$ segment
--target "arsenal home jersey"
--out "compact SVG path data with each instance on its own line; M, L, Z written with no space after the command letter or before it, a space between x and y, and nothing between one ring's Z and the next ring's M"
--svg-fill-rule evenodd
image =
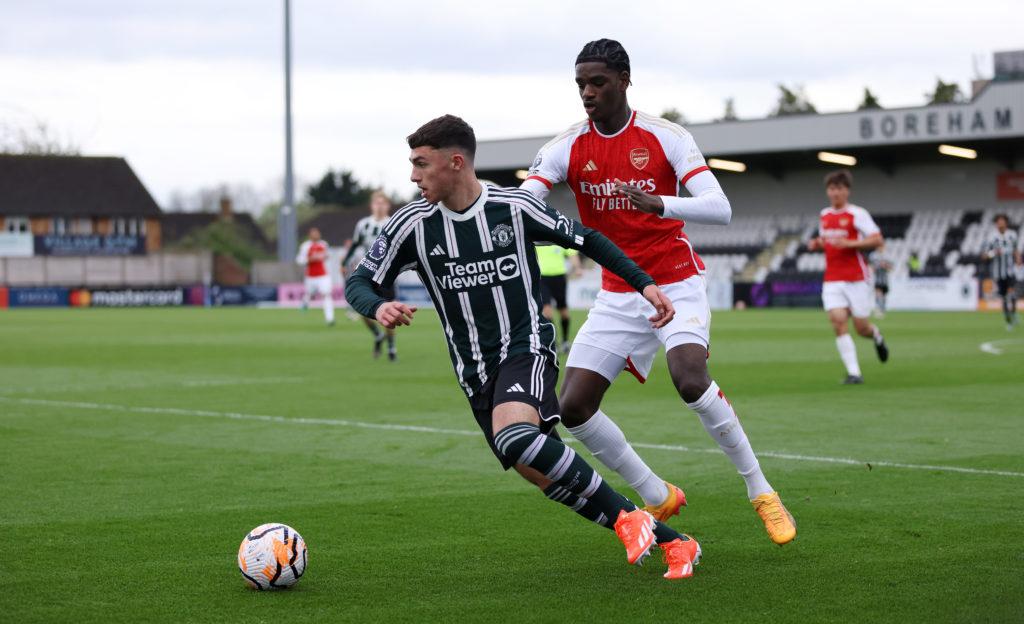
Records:
M824 282L843 281L853 282L867 280L869 276L868 264L862 250L836 247L833 243L836 239L842 238L858 240L879 232L879 228L864 208L851 204L847 204L842 210L835 210L831 207L822 209L820 219L820 234L825 243L826 268L824 278Z
M528 177L550 187L564 180L574 194L583 224L598 230L608 237L659 284L674 283L705 271L705 267L683 230L684 222L642 212L633 208L629 199L612 194L615 178L653 195L677 196L680 185L698 172L709 170L691 135L680 126L661 118L635 111L626 126L614 135L602 135L589 120L577 124L553 139L539 151ZM632 292L632 288L616 275L603 270L602 289L614 292Z
M327 271L325 266L328 250L328 246L326 242L322 240L315 242L307 240L303 244L299 252L299 257L303 259L306 266L306 271L305 275L308 277L321 277L327 275ZM314 259L313 256L319 254L319 259Z

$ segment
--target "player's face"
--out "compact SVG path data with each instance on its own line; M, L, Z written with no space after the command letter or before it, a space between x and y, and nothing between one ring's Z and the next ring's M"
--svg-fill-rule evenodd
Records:
M427 146L421 146L412 150L410 158L412 165L412 172L410 179L420 188L422 197L432 204L443 201L450 195L456 184L456 167L452 164L451 150L440 150Z
M841 184L829 184L827 187L827 194L832 205L835 206L840 207L845 205L850 194L850 188Z
M390 209L390 202L385 198L378 195L371 201L370 209L373 217L379 220L387 216Z
M1002 233L1008 228L1008 221L1004 218L1001 217L996 220L996 226L999 232Z
M590 119L595 122L607 121L627 107L625 94L628 83L628 73L610 69L604 62L586 62L576 65L576 82L585 111Z
M311 241L316 242L321 239L321 235L318 229L314 228L309 231L309 237Z

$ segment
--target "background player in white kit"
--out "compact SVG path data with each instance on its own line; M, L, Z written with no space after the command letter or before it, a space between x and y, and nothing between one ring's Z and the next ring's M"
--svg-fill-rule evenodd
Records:
M996 228L986 239L981 257L991 261L991 277L995 282L1000 296L1007 330L1011 331L1020 323L1016 307L1016 290L1015 286L1018 268L1022 265L1022 255L1018 245L1018 237L1016 232L1009 228L1008 215L1000 214L993 218Z
M824 250L826 263L822 295L823 305L835 330L837 348L847 371L843 384L862 384L863 380L854 343L848 328L851 316L855 331L861 336L872 340L879 358L884 363L888 358L888 349L880 331L870 320L872 305L872 289L869 270L864 251L879 248L884 244L882 234L866 209L848 202L852 184L852 174L847 170L839 170L825 176L826 191L832 206L821 210L819 235L808 242L808 250Z
M325 264L328 257L328 244L322 240L320 232L317 228L310 228L309 233L309 238L303 242L298 251L296 258L296 263L305 267L304 285L305 289L302 300L302 311L306 310L312 297L318 295L322 296L324 314L328 325L334 325L334 308L332 296L332 283Z
M544 199L554 183L565 181L575 196L583 224L601 231L658 282L677 310L674 321L654 331L646 321L652 310L613 275L603 272L602 291L572 345L560 394L563 420L571 433L608 467L618 472L642 497L650 513L662 521L675 514L686 500L681 489L660 479L636 454L617 425L599 409L602 397L621 371L628 369L644 382L660 346L665 345L669 371L677 391L744 478L749 498L773 541L782 545L795 538L796 524L764 476L734 409L707 371L711 313L705 292L704 266L683 231L683 221L724 225L731 221L731 207L715 176L709 170L691 135L677 124L630 109L626 95L630 80L629 57L617 41L603 39L586 44L575 61L576 82L588 119L574 125L540 149L523 188ZM679 182L684 184L692 197L678 198Z
M360 258L379 235L388 221L391 208L391 201L383 191L377 190L370 195L370 215L359 220L356 225L351 243L346 254L341 261L340 271L343 277L347 277L349 270L349 263L352 258ZM374 336L373 357L378 358L381 354L383 341L387 340L389 361L396 361L397 357L393 328L381 328L375 319L362 315L363 322ZM394 288L377 287L377 294L390 302L396 298Z

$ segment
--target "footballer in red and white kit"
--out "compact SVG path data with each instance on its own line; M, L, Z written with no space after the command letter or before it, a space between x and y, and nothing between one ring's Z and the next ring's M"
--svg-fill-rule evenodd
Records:
M850 318L859 335L872 340L879 358L884 363L888 358L888 349L880 331L870 320L873 290L870 271L865 252L880 247L884 242L880 230L866 209L848 202L852 184L852 175L847 169L829 173L825 178L826 192L832 204L821 211L819 235L808 242L808 250L824 250L826 265L822 290L823 307L828 314L836 335L836 345L848 374L842 384L862 384L863 379L854 343L848 328Z
M329 245L322 239L318 228L311 228L309 232L309 238L303 242L298 251L296 258L296 263L306 267L304 281L305 290L302 301L302 311L306 310L312 297L320 295L323 301L323 306L326 322L330 325L334 325L334 308L332 294L333 285L325 264L328 258Z
M657 352L664 344L669 371L679 395L698 415L706 430L733 462L746 484L748 495L773 541L782 545L795 537L795 522L765 478L733 408L707 370L711 315L703 274L706 268L684 231L685 222L725 225L731 221L731 207L718 181L708 167L691 134L675 123L630 109L625 93L631 83L628 55L617 41L603 39L587 43L575 61L576 83L588 118L554 138L540 150L522 186L543 200L555 183L565 182L575 196L582 223L603 233L654 278L677 310L674 319L662 328L652 329L649 320L655 310L612 273L603 272L601 293L570 348L560 395L563 421L570 432L607 466L620 474L643 497L647 510L661 521L677 513L685 498L681 489L660 479L636 454L617 425L599 407L605 392L624 369L644 382ZM690 196L678 197L681 184Z
M862 249L847 247L838 247L830 242L837 239L860 240L881 232L868 212L862 207L848 203L840 209L829 207L821 210L819 234L823 240L826 264L822 297L825 310L848 307L854 317L863 317L871 315L870 271L865 253Z
M690 134L675 123L633 110L626 126L613 135L603 135L590 120L576 124L541 148L523 186L542 199L555 183L565 181L575 196L582 223L603 233L661 285L677 310L676 318L663 329L651 332L644 305L621 279L604 269L597 304L574 341L581 345L587 344L628 357L631 372L644 381L662 344L668 348L685 343L709 344L710 311L704 290L704 265L684 231L683 209L673 210L681 182L692 195L693 221L726 225L731 217L731 207ZM663 215L642 212L634 207L629 196L618 194L616 180L667 201ZM612 381L620 370L601 370Z

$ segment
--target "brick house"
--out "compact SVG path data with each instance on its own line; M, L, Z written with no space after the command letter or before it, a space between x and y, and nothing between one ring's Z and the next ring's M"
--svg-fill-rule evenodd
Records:
M145 236L147 252L161 249L161 210L124 158L44 155L22 155L0 154L0 232L66 236L75 235L106 235Z

